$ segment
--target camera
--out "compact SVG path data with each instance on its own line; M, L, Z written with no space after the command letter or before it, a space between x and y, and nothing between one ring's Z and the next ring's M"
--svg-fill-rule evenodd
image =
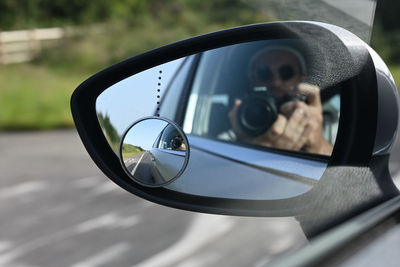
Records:
M181 147L182 143L182 138L177 136L175 136L171 141L171 146L173 150L176 150Z
M259 135L268 130L275 121L279 112L280 106L286 102L299 100L306 102L306 96L289 95L287 94L277 100L272 93L264 86L260 86L258 87L253 87L249 94L242 102L238 111L238 121L241 128L247 135L254 137Z

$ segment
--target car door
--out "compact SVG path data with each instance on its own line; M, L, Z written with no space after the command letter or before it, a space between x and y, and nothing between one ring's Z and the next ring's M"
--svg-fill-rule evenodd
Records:
M206 195L212 197L234 197L264 199L279 199L295 197L304 193L311 189L319 180L326 168L329 157L315 154L306 154L288 150L282 150L236 142L229 140L231 126L228 117L233 102L239 95L240 86L245 88L247 69L239 67L233 68L229 66L245 65L244 55L239 59L232 59L231 54L240 49L249 54L254 50L266 45L272 45L265 41L257 44L248 44L243 48L232 46L197 54L192 62L185 61L181 69L192 69L186 76L185 81L180 80L183 74L178 71L172 79L168 88L161 101L161 107L157 114L175 121L182 125L191 145L191 154L192 160L180 179L169 185L169 189L200 195ZM325 134L331 143L335 143L340 110L340 85L323 91ZM217 175L207 172L212 169L214 173L216 168L204 168L204 166L217 166L221 173ZM243 186L243 177L246 177L246 186ZM176 87L177 82L185 86ZM190 62L191 66L184 66ZM196 176L189 175L196 172ZM213 179L218 175L220 179Z

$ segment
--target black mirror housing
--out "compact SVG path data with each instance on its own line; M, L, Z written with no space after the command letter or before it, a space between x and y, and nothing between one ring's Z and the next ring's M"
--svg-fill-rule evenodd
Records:
M79 134L89 154L100 169L112 180L126 190L138 196L163 205L187 210L228 215L263 216L289 216L306 214L314 205L320 195L326 200L332 194L343 192L342 199L351 198L351 191L337 175L350 179L353 185L361 186L356 190L361 193L363 201L349 201L340 212L343 218L356 210L362 210L357 204L363 202L363 209L367 204L385 200L397 192L387 171L387 158L397 132L398 110L398 93L392 77L386 66L377 54L359 38L346 30L332 25L315 22L288 21L245 26L212 33L173 43L131 58L110 67L94 75L80 85L75 91L71 100L72 114ZM290 198L273 200L249 200L237 198L224 198L196 195L179 192L162 187L152 188L136 183L130 179L121 166L119 159L109 145L98 122L95 105L97 97L105 90L125 78L161 64L208 50L241 43L264 40L292 39L302 40L313 44L323 55L324 61L315 63L321 65L321 73L334 73L329 80L316 75L315 82L328 87L339 79L346 89L341 91L340 118L336 141L331 157L328 159L327 168L317 185L303 195ZM339 209L343 203L335 203L333 209Z

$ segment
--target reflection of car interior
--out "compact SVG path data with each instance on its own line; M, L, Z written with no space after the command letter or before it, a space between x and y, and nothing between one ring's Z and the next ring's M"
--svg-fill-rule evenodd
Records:
M293 151L285 151L228 141L221 138L221 134L230 130L231 126L228 116L236 98L242 98L246 92L243 88L248 88L248 74L246 70L250 56L256 50L266 45L269 41L259 41L210 50L206 52L187 57L173 77L162 99L159 114L176 122L181 125L189 140L191 160L181 178L172 183L169 188L176 191L188 192L192 194L225 197L232 196L245 199L277 199L288 198L303 194L312 188L315 183L319 180L326 168L329 157L320 155L309 155ZM314 81L313 76L308 79L310 83L323 84L321 94L324 116L324 136L333 143L336 137L340 105L339 86L330 84L324 84L318 80ZM198 177L188 173L198 173ZM221 177L229 177L229 182Z
M185 160L186 153L182 148L184 143L179 133L176 129L172 124L168 124L160 133L153 144L152 148L150 151L152 158L152 166L151 171L154 178L157 184L162 184L168 182L175 177L181 170L184 164ZM181 138L180 140L178 136Z
M250 58L260 49L269 45L278 45L272 41L259 41L250 43L216 49L188 58L177 73L169 87L174 88L173 93L167 93L163 100L161 108L161 114L182 124L185 133L197 136L228 141L232 126L227 116L234 104L235 98L244 99L249 90L248 72L247 68ZM310 71L307 80L311 83L322 84L321 91L321 98L323 106L323 137L333 145L336 138L337 128L339 118L340 102L339 92L340 84L325 84L320 75L314 75L315 71L311 68L315 68L312 56L306 56ZM301 43L290 40L292 46L297 46L296 49L305 49ZM179 103L185 104L177 107L173 103L179 98Z
M171 150L181 151L185 151L185 146L184 141L182 137L172 124L168 124L160 133L158 137L156 139L153 145L153 148L157 148Z

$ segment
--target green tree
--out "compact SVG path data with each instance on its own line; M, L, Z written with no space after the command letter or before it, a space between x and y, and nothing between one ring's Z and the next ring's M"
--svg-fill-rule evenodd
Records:
M400 1L378 0L377 5L375 16L374 27L371 43L372 45L379 53L384 59L387 62L398 64L400 63L400 21L398 18L398 13L400 9Z
M117 151L121 138L118 133L116 129L112 123L108 114L103 115L100 111L97 115L98 116L99 122L107 139L114 150L115 151Z

